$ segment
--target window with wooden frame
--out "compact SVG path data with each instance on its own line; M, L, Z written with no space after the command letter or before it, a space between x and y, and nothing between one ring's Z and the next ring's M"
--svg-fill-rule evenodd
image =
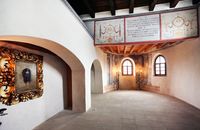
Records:
M128 59L127 59L123 61L122 66L122 75L124 76L128 76L133 75L133 63Z
M161 55L158 55L155 60L154 63L154 75L157 76L166 76L167 72L166 63L165 57Z

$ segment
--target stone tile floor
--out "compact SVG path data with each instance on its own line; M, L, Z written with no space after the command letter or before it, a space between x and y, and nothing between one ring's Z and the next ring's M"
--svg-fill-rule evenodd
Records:
M68 110L64 110L40 125L33 130L200 130L200 110L197 109L190 105L175 98L163 95L142 91L115 91L104 94L100 94L92 95L92 108L88 112L82 113L74 113Z

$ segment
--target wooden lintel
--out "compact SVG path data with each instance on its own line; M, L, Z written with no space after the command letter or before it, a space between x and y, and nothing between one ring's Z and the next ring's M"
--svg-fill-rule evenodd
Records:
M180 0L171 0L170 3L170 8L175 8L179 1Z

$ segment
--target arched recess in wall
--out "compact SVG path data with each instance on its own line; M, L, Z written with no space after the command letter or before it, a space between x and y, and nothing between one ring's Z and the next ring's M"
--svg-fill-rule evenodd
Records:
M133 66L133 76L135 76L136 72L135 73L136 68L135 63L133 59L129 57L126 57L122 59L120 65L120 70L122 71L121 67L122 67L124 61L127 60L131 61Z
M102 74L102 70L100 62L98 60L94 60L91 67L91 93L93 94L97 93L95 94L103 93L103 87Z
M119 89L122 90L132 90L137 89L136 82L135 74L135 70L136 66L135 68L135 63L132 58L128 57L124 57L121 61L119 71L120 72L119 77ZM132 74L130 75L124 75L122 74L123 64L125 60L127 60L131 62L132 64Z
M59 43L49 40L40 38L25 36L0 36L0 41L15 42L29 44L44 48L50 51L55 54L59 57L70 67L71 71L72 90L72 110L75 112L82 112L86 111L85 96L85 72L84 68L82 64L76 56L66 48L59 44Z

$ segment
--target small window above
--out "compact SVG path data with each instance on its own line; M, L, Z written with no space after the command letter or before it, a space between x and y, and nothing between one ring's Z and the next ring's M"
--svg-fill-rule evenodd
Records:
M131 61L127 59L123 61L122 66L122 75L126 76L133 75L133 65Z

